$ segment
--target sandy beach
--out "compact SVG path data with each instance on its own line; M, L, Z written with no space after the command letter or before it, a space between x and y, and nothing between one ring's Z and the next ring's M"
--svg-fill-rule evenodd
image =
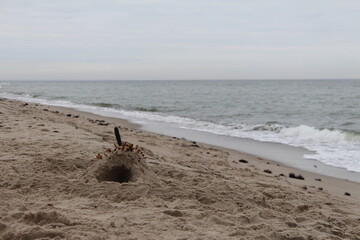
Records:
M179 240L222 239L291 239L295 240L316 239L360 239L360 184L293 169L265 159L232 150L143 131L135 125L123 120L99 116L70 109L4 99L0 99L0 240L62 239L175 239ZM139 146L139 151L126 151L115 146L114 127L119 127L123 141ZM304 179L289 178L289 174L302 175Z

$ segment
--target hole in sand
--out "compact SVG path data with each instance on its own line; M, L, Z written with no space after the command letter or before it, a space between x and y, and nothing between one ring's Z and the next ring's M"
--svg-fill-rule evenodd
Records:
M121 183L125 182L129 182L132 181L133 175L131 169L126 168L126 167L122 165L120 166L112 166L111 168L107 167L103 169L102 170L99 175L98 178L99 181L112 181Z

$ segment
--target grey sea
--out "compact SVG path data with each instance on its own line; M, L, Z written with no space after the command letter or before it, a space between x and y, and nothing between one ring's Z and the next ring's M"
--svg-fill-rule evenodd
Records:
M360 173L360 80L248 80L230 81L226 80L210 81L202 81L12 81L0 83L0 97L73 108L98 114L126 119L142 125L145 129L170 135L182 136L222 146L226 146L255 154L279 160L277 156L271 156L272 149L265 146L275 146L279 148L296 147L299 151L300 157L286 163L296 167L309 166L308 159L321 165L341 168L348 173ZM291 157L285 154L285 158Z

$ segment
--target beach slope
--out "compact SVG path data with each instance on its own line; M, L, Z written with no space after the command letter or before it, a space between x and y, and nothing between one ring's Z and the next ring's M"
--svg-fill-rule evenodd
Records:
M297 170L282 167L262 159L234 151L139 130L136 126L122 120L102 117L69 109L45 106L0 98L0 240L43 239L190 239L297 239L360 239L360 200L357 194L360 184L316 176L297 171L305 176L305 180L288 178L289 171ZM131 142L142 149L138 152L114 151L116 142L113 132L115 126L119 127L123 141ZM338 189L331 192L332 185ZM125 170L122 164L129 166ZM126 177L117 177L120 173Z

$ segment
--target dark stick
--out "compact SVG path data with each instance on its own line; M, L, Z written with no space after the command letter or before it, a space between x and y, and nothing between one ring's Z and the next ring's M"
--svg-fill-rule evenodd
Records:
M120 147L122 144L122 143L119 131L117 127L115 127L114 130L117 142Z

